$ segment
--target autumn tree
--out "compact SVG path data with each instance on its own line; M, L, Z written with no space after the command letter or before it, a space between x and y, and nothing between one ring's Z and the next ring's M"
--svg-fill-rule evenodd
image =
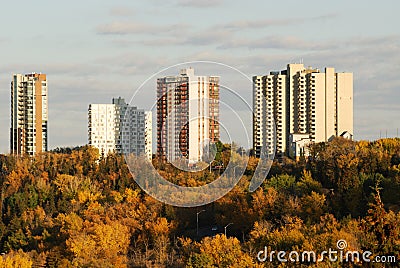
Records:
M217 235L213 238L209 237L204 238L198 245L198 252L192 254L192 255L188 262L187 267L256 267L261 267L255 263L251 257L242 251L240 242L235 238L228 238L223 235Z

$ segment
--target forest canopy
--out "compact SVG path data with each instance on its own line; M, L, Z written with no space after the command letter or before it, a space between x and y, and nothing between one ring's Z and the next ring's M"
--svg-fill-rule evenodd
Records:
M341 239L347 240L349 250L370 250L374 255L392 255L400 259L400 139L382 139L375 141L352 141L337 137L332 142L315 144L310 149L310 156L297 162L286 158L279 161L275 161L267 178L261 187L254 192L248 192L248 186L258 160L251 156L246 170L237 186L224 197L208 205L195 208L180 208L166 205L151 198L138 187L122 156L113 154L100 158L98 150L87 146L72 148L62 148L30 158L0 155L1 208L0 235L0 267L276 267L279 263L259 263L256 254L266 246L275 250L313 250L317 252L336 247L336 242ZM162 175L177 184L185 186L199 186L209 183L219 176L221 170L209 170L193 173L181 172L154 159L154 164ZM218 156L220 162L229 161L229 145L221 145L222 151ZM347 265L363 266L362 261Z

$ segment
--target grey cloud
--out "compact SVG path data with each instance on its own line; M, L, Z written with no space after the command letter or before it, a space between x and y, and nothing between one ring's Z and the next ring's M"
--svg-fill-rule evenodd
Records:
M250 49L263 49L268 48L277 49L308 50L316 50L333 49L337 47L329 42L319 42L306 41L302 39L298 38L294 36L267 36L260 39L253 40L247 39L238 39L232 40L221 45L218 47L222 49L226 49L246 47Z
M172 37L167 37L165 38L160 38L154 39L142 40L138 42L137 41L131 42L128 41L128 43L133 43L137 44L138 43L142 44L146 46L168 46L183 45L183 41L182 38Z
M188 7L205 8L217 6L223 4L224 0L201 0L203 1L197 0L178 0L177 3L178 6Z
M189 35L185 38L184 44L197 45L206 45L218 43L222 42L224 40L228 39L232 37L232 34L225 31L215 30L205 30L207 31L202 31L194 32Z
M294 19L275 19L253 20L246 20L236 21L221 25L219 27L230 30L241 30L246 29L263 28L271 26L284 25L289 25L301 22L304 22L304 19L296 19L292 18Z
M382 83L382 78L386 77L393 74L393 70L399 70L400 68L398 64L400 61L400 46L396 44L392 41L392 37L386 38L382 37L382 38L359 41L353 40L344 41L338 44L339 49L308 53L304 57L321 64L328 63L339 68L346 68L348 69L343 71L355 70L359 71L358 75L364 79L369 79L378 78ZM399 79L396 76L391 79L387 79L386 81ZM361 41L362 45L358 45Z
M96 75L100 73L107 72L107 66L100 66L95 64L87 63L54 63L34 64L30 63L24 64L16 64L0 67L0 73L4 73L9 74L10 78L13 73L20 73L41 72L51 76L56 75L68 75L74 77L79 77L91 75Z
M129 45L133 43L137 43L149 46L170 45L168 46L183 45L213 45L218 44L221 49L233 48L238 47L261 48L320 49L331 48L331 44L317 44L297 39L293 37L268 36L262 39L254 40L235 38L234 34L235 30L241 30L281 25L291 25L316 20L323 20L336 16L334 13L321 16L308 18L253 20L248 20L232 22L225 24L216 25L203 29L196 29L195 25L190 25L181 23L172 25L154 25L146 23L123 21L118 21L98 26L95 31L99 34L108 35L120 35L141 34L151 36L157 35L157 38L150 38L143 40L122 40L112 41L124 46ZM204 4L208 1L194 1L198 3ZM165 37L158 37L161 35L169 35ZM184 1L189 3L190 1Z
M159 27L147 24L131 22L114 22L107 24L98 26L96 29L97 33L100 34L121 35L139 33L149 33L154 31L158 31L162 29L162 27Z
M110 57L102 57L95 60L95 63L102 65L114 66L111 72L126 75L138 75L152 73L162 67L165 66L168 61L168 57L154 57L147 55L136 53L125 53Z
M386 48L397 47L397 49L400 45L400 35L390 35L386 36L370 37L365 37L361 36L356 38L353 38L344 43L344 45L361 46L380 46L384 45Z
M337 17L337 14L328 14L320 16L307 18L306 17L302 18L297 18L275 19L270 19L248 20L244 20L234 21L229 23L218 25L215 27L231 30L236 30L253 29L264 28L274 26L283 26L294 25L311 21L325 20Z
M96 32L99 34L110 35L117 35L140 34L168 34L176 32L181 32L187 29L187 25L183 24L165 25L155 25L144 23L133 22L123 21L117 21L107 24L101 25L96 28Z
M109 13L111 16L120 17L126 17L131 16L135 14L135 12L134 10L130 8L125 6L126 7L115 7L111 9Z
M391 103L376 102L372 103L367 103L369 104L364 103L357 106L361 110L374 111L380 111L384 110L385 111L400 112L400 105L399 105L396 103Z
M47 70L48 74L53 75L68 75L74 77L84 77L106 73L107 73L108 69L108 66L101 66L96 64L90 63L55 63L51 64L45 64L43 69Z
M76 100L83 101L89 101L94 98L99 101L105 96L111 95L121 90L126 88L125 84L119 82L111 76L107 77L103 77L101 80L97 77L78 78L72 79L68 79L68 77L53 77L52 80L49 80L49 93L51 89L50 97L57 103L70 102L71 106Z
M146 46L182 46L186 45L197 46L202 46L213 45L221 43L229 39L233 38L232 33L225 31L216 30L211 32L208 28L204 30L193 30L190 32L185 32L181 33L178 30L172 33L167 37L162 37L151 39L131 40L126 38L124 39L117 39L112 42L122 47L128 47L134 45L140 44Z
M370 73L365 72L362 76L368 76L373 75L376 71L376 67L387 65L387 61L392 62L400 61L400 36L393 36L374 38L357 38L346 40L305 40L301 38L293 36L267 36L260 39L251 40L249 39L234 39L219 46L220 49L226 49L246 47L250 49L278 49L286 52L281 57L287 56L291 59L299 59L301 58L308 59L319 64L346 66L352 69L361 67L368 67L372 63L375 68L363 68ZM261 54L256 55L255 58L262 58L266 55L276 57L277 53L271 53L271 50L263 50ZM399 68L398 64L394 64L391 68ZM295 56L288 56L291 54Z

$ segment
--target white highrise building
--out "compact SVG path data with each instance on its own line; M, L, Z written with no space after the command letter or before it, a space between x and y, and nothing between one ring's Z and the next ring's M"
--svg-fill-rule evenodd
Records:
M210 143L216 142L220 138L219 125L219 77L215 76L198 76L194 74L194 69L190 68L181 70L180 76L169 76L157 79L157 155L163 159L171 162L182 158L186 159L191 163L195 163L203 160L204 148Z
M110 152L115 152L116 146L116 120L117 114L115 105L111 104L89 104L89 124L88 128L89 136L89 145L98 148L100 153L105 156Z
M114 98L111 104L90 104L88 112L89 116L88 132L89 140L89 145L93 146L99 149L100 153L105 156L109 153L112 152L123 154L128 154L132 153L139 156L145 154L145 119L144 110L130 106L121 98Z
M335 73L334 68L325 68L325 72L310 67L306 69L303 64L288 64L287 69L280 72L272 72L266 76L253 76L253 104L255 115L253 125L253 146L257 156L262 146L268 145L272 148L273 120L276 126L276 151L277 155L289 154L297 158L299 153L305 154L304 146L312 142L322 142L327 141L336 136L353 135L353 73Z

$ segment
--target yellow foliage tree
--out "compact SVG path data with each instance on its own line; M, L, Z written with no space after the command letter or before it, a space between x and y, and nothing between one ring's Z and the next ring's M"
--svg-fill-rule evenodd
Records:
M98 224L94 224L84 221L83 228L80 232L72 234L66 243L68 249L74 256L73 264L79 267L127 267L127 257L126 257L130 240L130 236L127 227L117 222L113 221L106 224L102 223Z
M16 268L14 267L23 268L31 268L33 264L33 262L30 256L26 253L25 253L21 250L17 251L13 251L5 255L1 256L0 257L0 267L5 268Z
M199 245L199 249L200 253L194 254L190 260L188 266L191 267L255 267L260 267L258 264L254 263L251 257L242 251L240 243L238 239L234 238L228 238L224 235L219 235L219 234L214 237L207 237L203 239Z

